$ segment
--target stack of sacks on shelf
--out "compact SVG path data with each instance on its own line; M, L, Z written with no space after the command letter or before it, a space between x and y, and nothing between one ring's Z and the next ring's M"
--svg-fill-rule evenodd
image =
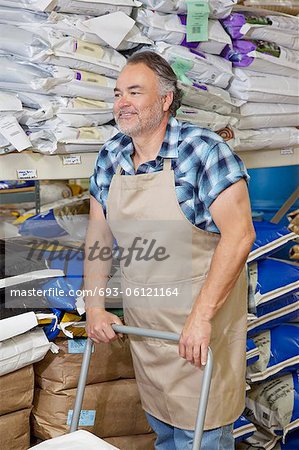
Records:
M232 39L232 44L227 46L221 53L222 57L232 62L234 75L229 88L232 99L236 107L233 115L239 120L233 129L234 136L230 144L237 150L248 150L284 148L291 147L299 144L299 130L295 127L299 126L298 83L299 45L298 33L299 18L276 13L246 10L231 13L227 18L221 20L223 26Z
M0 389L1 393L0 400L0 424L1 448L7 450L28 450L30 442L30 415L33 403L34 387L34 378L33 363L41 360L49 350L56 351L55 345L50 343L44 334L43 330L35 328L38 323L34 313L29 313L7 319L0 320Z
M155 435L151 432L142 409L134 374L128 340L124 339L115 341L110 344L96 344L91 360L80 419L79 429L85 429L106 440L116 447L125 450L149 450L154 448ZM33 434L40 439L47 439L67 433L72 414L80 369L86 339L56 339L55 342L58 346L60 351L57 355L48 354L44 360L34 366L37 387L35 391L33 414Z
M31 146L36 150L45 154L73 152L98 151L100 145L115 134L118 129L109 123L113 119L112 106L116 78L126 62L126 58L118 51L134 48L140 44L152 43L140 31L129 16L137 2L133 0L114 0L106 3L99 0L67 2L51 2L25 1L19 2L4 0L0 2L1 37L0 42L1 61L4 68L0 76L0 93L13 92L22 102L23 108L8 115L9 119L20 132L19 142L10 138L7 134L1 135L0 153L5 153L16 149L20 151ZM22 125L23 133L18 124Z
M187 1L179 2L174 0L158 2L151 0L143 0L144 7L138 10L136 19L145 35L153 40L155 44L152 48L169 62L180 80L180 87L183 91L182 107L176 112L179 120L191 122L199 126L209 128L215 131L235 125L237 121L231 114L234 108L227 90L232 76L232 64L219 56L226 45L231 44L231 40L218 19L228 16L237 2L233 0L207 1L206 17L202 24L193 25L196 31L207 26L207 36L192 37L189 33L188 17L193 15L187 9Z
M248 336L253 342L259 353L258 359L247 367L247 382L250 387L246 396L246 407L243 414L249 422L255 424L256 430L250 435L245 436L236 448L240 450L259 449L276 450L297 448L294 442L298 442L299 428L299 332L298 326L299 312L299 293L298 289L299 267L287 261L275 259L271 256L279 247L296 238L296 234L278 225L267 222L254 222L257 237L249 259L249 295Z

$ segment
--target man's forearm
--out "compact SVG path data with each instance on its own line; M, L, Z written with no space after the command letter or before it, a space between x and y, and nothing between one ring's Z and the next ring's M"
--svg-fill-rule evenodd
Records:
M86 237L85 253L84 266L84 290L90 294L85 296L85 302L86 308L97 307L105 308L105 292L108 280L111 270L113 237L108 235L101 235L98 230L93 230L90 225Z
M212 259L210 269L206 279L197 299L194 304L193 311L203 319L210 321L225 302L238 278L245 264L253 242L252 236L239 238L235 238L229 237L230 238L221 237Z

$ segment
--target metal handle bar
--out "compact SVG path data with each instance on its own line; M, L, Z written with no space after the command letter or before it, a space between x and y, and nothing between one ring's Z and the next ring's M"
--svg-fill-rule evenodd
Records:
M207 406L212 375L213 363L213 357L211 349L208 347L208 354L207 363L204 369L203 377L197 415L195 426L193 445L191 450L200 450L202 438L205 417ZM88 372L93 345L92 339L88 338L83 356L74 409L70 428L70 432L77 431L79 420ZM125 326L113 324L112 327L115 332L124 334L161 339L177 342L179 343L180 335L175 333L163 331L142 328Z

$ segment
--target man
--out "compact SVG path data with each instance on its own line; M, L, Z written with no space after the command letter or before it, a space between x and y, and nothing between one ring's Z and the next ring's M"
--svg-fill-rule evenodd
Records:
M115 91L114 116L121 132L105 144L100 152L91 181L91 200L90 223L87 235L87 249L96 241L111 248L114 235L119 246L127 251L138 236L143 243L151 242L160 244L160 257L145 261L136 256L127 264L121 263L123 284L125 320L128 325L182 332L178 348L172 344L137 338L130 339L136 377L143 406L150 424L157 434L156 450L176 450L191 449L202 369L206 363L208 346L211 345L214 356L214 369L202 445L203 450L233 450L232 424L243 411L245 391L246 299L246 278L244 265L255 238L246 183L247 173L241 161L217 134L190 124L178 122L174 117L181 101L181 95L174 72L165 60L155 53L146 51L132 56L118 78ZM111 323L120 323L120 319L104 310L104 294L86 300L88 335L96 342L108 342L116 338ZM100 259L91 261L87 259L85 265L85 289L105 288L111 264Z

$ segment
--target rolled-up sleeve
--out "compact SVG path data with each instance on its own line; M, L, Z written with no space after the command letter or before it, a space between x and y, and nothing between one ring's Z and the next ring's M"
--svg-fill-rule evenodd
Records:
M209 149L203 166L203 170L199 185L199 197L207 209L219 195L223 191L230 186L243 178L248 183L250 178L242 161L225 142L218 142Z

